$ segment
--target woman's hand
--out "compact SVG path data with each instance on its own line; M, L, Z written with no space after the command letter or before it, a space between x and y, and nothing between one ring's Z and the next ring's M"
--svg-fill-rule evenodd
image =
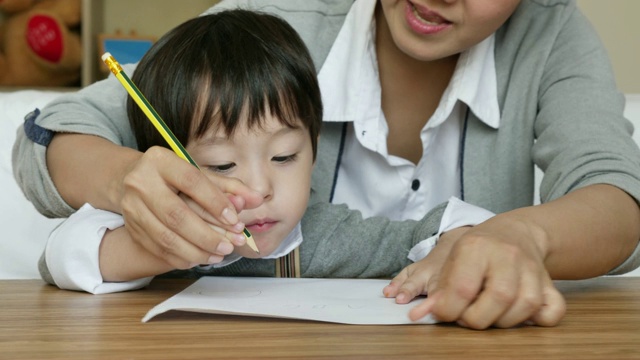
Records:
M242 233L245 225L238 221L237 211L258 206L262 202L262 197L249 189L237 180L203 172L183 160L167 149L159 147L152 147L122 174L121 195L121 206L126 228L134 241L152 254L178 269L186 269L198 264L210 264L220 262L224 256L230 254L235 246L245 245L245 239Z
M443 322L456 322L462 326L477 329L484 329L491 326L506 328L529 322L542 326L555 326L565 314L565 300L554 286L544 264L544 251L536 244L543 244L545 234L529 223L505 213L472 228L466 227L452 230L442 235L436 247L426 258L407 267L383 290L386 297L395 297L398 303L407 303L419 295L429 295L425 301L412 309L408 315L414 321L429 314Z

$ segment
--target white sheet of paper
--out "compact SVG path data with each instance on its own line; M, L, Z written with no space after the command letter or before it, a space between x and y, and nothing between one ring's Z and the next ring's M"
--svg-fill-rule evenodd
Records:
M409 310L424 299L415 300L405 305L396 304L394 299L382 296L382 289L390 282L386 280L364 279L310 279L278 278L224 277L203 277L181 292L151 309L141 321L146 322L157 315L172 310L225 314L299 319L348 324L374 325L409 324L431 324L436 323L429 315L417 322L412 322L408 317Z

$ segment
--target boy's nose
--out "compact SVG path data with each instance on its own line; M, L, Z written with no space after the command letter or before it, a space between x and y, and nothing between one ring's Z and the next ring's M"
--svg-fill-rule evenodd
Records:
M271 199L273 196L273 188L267 171L257 171L250 174L243 179L244 183L252 189L262 195L262 196L265 201Z

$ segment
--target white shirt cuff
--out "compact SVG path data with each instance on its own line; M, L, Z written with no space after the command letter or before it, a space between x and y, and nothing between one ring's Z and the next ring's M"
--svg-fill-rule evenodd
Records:
M126 282L103 282L99 266L99 246L107 229L112 230L125 225L122 216L111 212L95 209L90 204L86 204L63 222L50 234L45 251L46 262L50 273L57 286L63 289L84 291L94 294L100 294L118 292L137 289L141 288L149 284L153 277L149 277Z
M414 246L410 251L408 255L408 259L414 262L424 259L435 247L440 235L450 230L464 226L475 226L495 216L495 214L487 210L465 202L455 197L451 197L449 200L442 217L438 233L437 234L422 241Z

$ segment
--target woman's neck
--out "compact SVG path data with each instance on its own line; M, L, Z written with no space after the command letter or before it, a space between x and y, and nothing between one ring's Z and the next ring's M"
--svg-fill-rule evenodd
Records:
M387 144L389 153L417 163L422 155L422 143L420 139L420 131L435 111L446 88L451 80L457 61L458 55L432 61L424 61L418 60L404 53L394 42L382 10L379 4L376 10L376 50L382 94L382 109L385 115L389 129Z

